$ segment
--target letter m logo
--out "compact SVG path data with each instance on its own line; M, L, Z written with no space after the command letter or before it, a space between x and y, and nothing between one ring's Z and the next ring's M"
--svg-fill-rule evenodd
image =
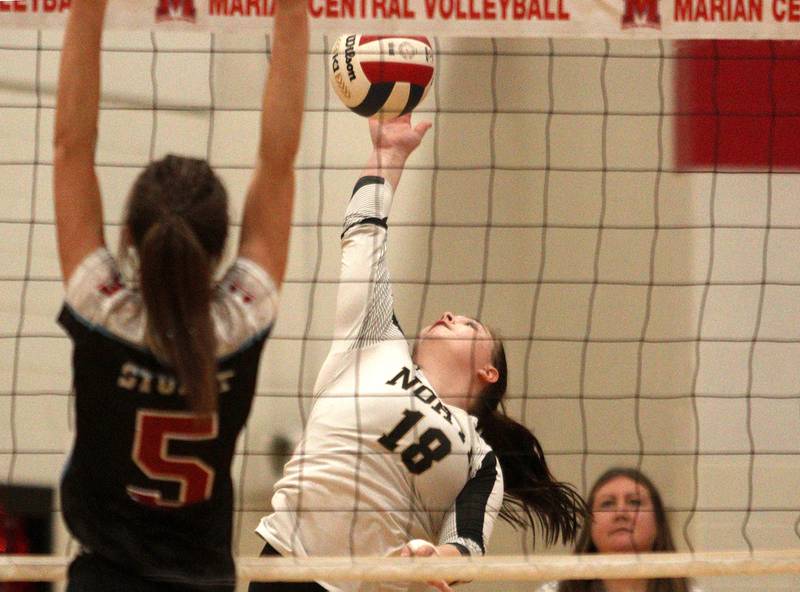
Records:
M661 22L661 18L659 12L658 0L625 0L625 7L622 19L622 27L625 28L639 26L647 26L656 28L660 28Z
M156 11L156 21L171 20L182 20L194 22L196 18L196 12L194 0L158 0Z

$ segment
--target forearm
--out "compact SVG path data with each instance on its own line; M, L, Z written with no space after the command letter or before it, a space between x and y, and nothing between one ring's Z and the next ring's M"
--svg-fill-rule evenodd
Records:
M374 148L369 157L361 176L376 176L383 177L393 189L397 188L407 159L409 154L400 150L389 148Z
M475 454L472 459L474 474L459 494L452 508L445 517L440 535L439 545L451 544L466 549L470 555L484 555L485 546L491 535L495 522L503 503L504 489L502 472L494 452L488 450L480 455Z
M272 58L264 92L259 151L259 161L269 167L292 168L299 145L305 94L309 37L306 4L302 2L290 2L283 1L278 3L275 19L272 49Z
M106 0L77 0L72 4L61 57L55 121L54 141L57 150L61 148L74 152L89 152L93 155L96 143L100 92L100 48Z
M279 0L274 25L272 59L264 90L256 167L245 202L240 241L240 255L250 258L267 269L277 284L281 284L286 269L288 244L294 199L294 161L298 150L304 105L308 46L308 27L305 1L296 0Z

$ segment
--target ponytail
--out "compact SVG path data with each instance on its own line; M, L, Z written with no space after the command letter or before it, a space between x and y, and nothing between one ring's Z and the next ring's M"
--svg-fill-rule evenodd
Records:
M185 220L177 215L166 215L162 220L151 225L145 234L139 247L141 290L147 312L147 334L157 351L173 365L178 379L188 398L190 408L199 414L216 412L218 392L216 377L216 341L210 313L212 268L210 258Z
M481 395L481 402L477 411L479 432L498 458L503 473L505 494L500 517L515 527L531 526L533 533L538 523L547 544L552 544L561 539L564 544L574 540L586 513L586 507L581 497L570 484L557 481L548 468L541 445L532 432L508 416L501 403L507 388L507 364L502 340L496 339L492 363L498 371L499 380L488 386Z
M127 204L126 227L139 258L139 283L147 315L146 334L150 347L172 365L182 390L186 394L190 409L197 413L211 413L217 410L218 388L216 378L216 339L211 313L212 278L216 261L221 257L227 235L228 220L226 191L206 161L167 154L163 159L150 163L135 181Z
M493 410L479 418L478 428L483 438L492 448L500 463L503 472L505 497L499 516L515 527L534 526L538 524L543 533L546 544L552 544L561 539L564 544L575 539L584 513L584 504L578 493L569 484L556 481L548 467L540 444L537 439L527 428L503 413Z

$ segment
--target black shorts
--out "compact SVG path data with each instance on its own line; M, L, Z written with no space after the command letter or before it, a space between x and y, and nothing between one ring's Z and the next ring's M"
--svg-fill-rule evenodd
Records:
M251 582L249 587L248 592L326 592L325 588L315 582ZM280 553L267 543L261 553L261 557L276 556L280 556Z
M137 574L125 570L116 564L94 553L81 553L71 563L68 570L68 581L66 592L217 592L232 592L236 589L234 584L224 585L195 586L191 585L157 582L143 578Z

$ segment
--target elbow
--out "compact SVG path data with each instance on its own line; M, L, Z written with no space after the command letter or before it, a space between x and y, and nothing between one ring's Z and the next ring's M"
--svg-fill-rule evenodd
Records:
M95 150L97 138L97 132L96 128L92 129L89 133L82 133L57 125L54 134L53 142L54 158L59 159L68 159L74 157L84 157L88 154L93 158Z
M297 144L292 145L272 146L262 146L258 154L259 163L264 169L276 172L291 173L294 169L294 165L299 148Z
M94 144L90 142L75 142L68 138L54 140L53 160L55 166L72 166L76 163L83 163L94 166Z
M271 158L266 160L260 159L257 168L261 171L265 178L270 179L272 183L284 183L293 182L295 173L294 166L294 160L290 158L285 158L275 159Z

